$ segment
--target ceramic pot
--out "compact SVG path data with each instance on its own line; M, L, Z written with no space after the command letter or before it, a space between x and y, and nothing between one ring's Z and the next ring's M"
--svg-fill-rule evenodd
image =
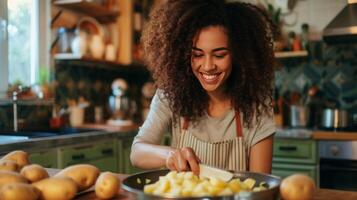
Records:
M102 59L105 51L105 44L104 44L102 36L101 36L98 34L91 36L91 39L89 47L90 52L92 57L96 59Z
M71 44L71 49L73 54L81 56L83 56L87 53L88 47L88 38L87 33L86 33L83 31L77 31L77 33Z

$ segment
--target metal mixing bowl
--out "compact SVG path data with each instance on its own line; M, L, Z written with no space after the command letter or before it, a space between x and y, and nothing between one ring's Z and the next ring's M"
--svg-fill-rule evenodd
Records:
M123 189L135 194L137 199L170 200L174 199L185 200L191 199L196 200L251 200L275 200L279 199L279 188L281 181L280 177L260 173L248 172L234 172L234 178L239 178L243 180L247 178L252 178L256 180L256 187L263 181L267 183L269 187L269 189L263 191L255 192L241 192L237 194L228 196L224 196L214 197L209 196L184 198L170 198L151 195L143 193L143 189L145 184L145 180L148 179L153 183L157 181L160 176L165 176L170 170L152 170L154 171L149 171L135 174L130 176L123 180ZM143 180L138 183L138 179Z

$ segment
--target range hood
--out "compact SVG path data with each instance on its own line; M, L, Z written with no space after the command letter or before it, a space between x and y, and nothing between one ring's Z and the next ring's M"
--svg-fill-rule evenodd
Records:
M357 0L348 0L348 3L337 15L325 28L323 31L323 39L328 43L344 43L357 42Z

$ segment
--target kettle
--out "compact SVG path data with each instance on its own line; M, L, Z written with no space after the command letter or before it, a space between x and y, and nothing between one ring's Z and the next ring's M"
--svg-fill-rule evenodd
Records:
M117 120L128 120L130 117L130 110L131 101L128 92L128 86L127 82L123 79L119 78L114 80L111 87L112 89L112 94L109 98L109 107L112 114L112 119Z

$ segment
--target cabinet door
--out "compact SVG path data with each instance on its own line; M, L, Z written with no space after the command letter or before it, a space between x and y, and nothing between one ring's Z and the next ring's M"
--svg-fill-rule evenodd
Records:
M118 159L116 141L106 141L93 144L87 144L69 147L64 147L59 149L59 168L64 168L71 165L78 164L92 164L96 166L103 171L106 170L117 172L118 168L117 167L117 157Z
M272 168L272 174L284 178L293 174L294 174L298 173L307 175L314 179L316 183L318 182L317 179L317 167L314 165L309 165L293 164L277 163L273 163Z
M114 140L112 141L105 142L95 145L95 155L93 155L93 159L89 162L98 167L101 171L105 171L118 172L118 158L117 145L117 141Z
M30 162L34 164L38 164L46 168L56 168L58 167L57 160L57 150L55 149L51 149L51 150L40 152L38 152L30 153L29 158Z
M95 154L94 144L85 144L87 145L83 145L71 147L64 147L59 149L59 168L64 168L71 165L89 163L91 159L91 155Z
M274 140L273 155L273 161L284 162L304 163L315 164L317 161L317 148L316 141L312 140L292 139L283 139L277 138Z
M103 172L105 171L118 172L117 161L117 159L113 157L104 157L102 158L91 160L87 163L90 164L91 164L97 167Z

